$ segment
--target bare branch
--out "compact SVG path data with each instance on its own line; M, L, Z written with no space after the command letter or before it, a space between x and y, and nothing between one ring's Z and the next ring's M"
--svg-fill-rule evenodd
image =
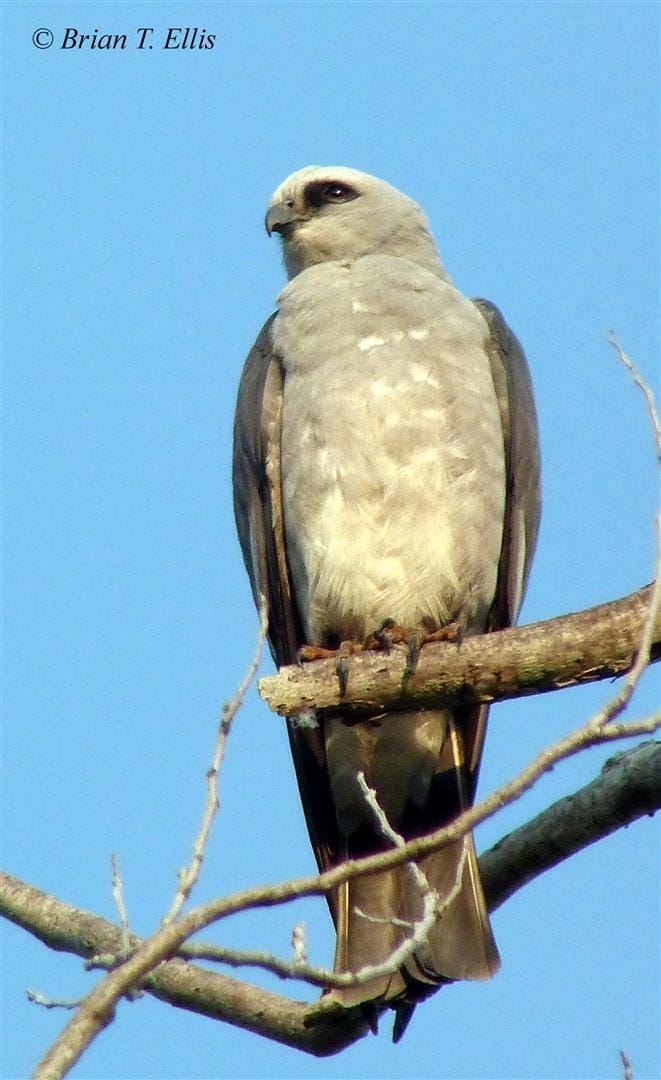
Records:
M627 1055L622 1051L620 1051L620 1057L623 1069L623 1080L633 1080L634 1076L631 1062Z
M320 714L341 707L346 715L363 716L383 708L441 707L459 703L486 703L559 689L621 675L632 668L652 595L651 585L625 598L578 613L464 640L462 644L430 643L423 647L416 671L402 684L407 660L405 646L395 646L390 654L365 652L348 657L348 688L341 698L334 660L321 660L302 666L289 666L258 682L260 694L273 710L290 717L314 707ZM650 626L650 660L661 657L661 616L657 610Z
M222 917L240 910L283 902L296 896L319 895L343 881L393 866L438 849L459 838L530 788L543 773L580 749L622 737L651 732L661 726L661 714L644 720L606 727L591 721L541 754L515 778L473 808L465 811L452 823L426 837L421 837L393 850L342 864L316 877L295 880L273 888L257 888L214 901L192 910L179 921L169 925L143 943L132 957L111 973L93 990L39 1065L34 1075L39 1080L46 1080L63 1075L79 1058L85 1047L111 1020L117 1000L139 982L163 960L177 952L187 937Z
M40 992L28 989L26 992L27 999L32 1003L48 1009L58 1008L66 1010L73 1010L80 1006L82 999L56 999L47 997Z
M291 942L293 950L295 965L301 965L307 963L307 943L305 923L301 922L296 924L292 932L292 938Z
M295 978L322 988L338 989L360 985L397 971L414 951L427 940L428 933L441 913L454 899L461 886L466 855L465 851L459 862L452 887L443 899L431 888L422 870L413 862L406 864L418 887L423 904L420 919L413 923L393 922L412 932L382 963L366 966L355 972L339 972L306 963L304 937L297 926L293 933L294 961L284 961L265 951L226 949L221 947L189 945L178 951L179 956L210 959L236 966L256 966L285 978ZM404 838L391 827L377 799L375 791L368 786L363 773L359 772L357 777L359 786L385 838L398 848L405 845ZM95 956L86 966L111 970L117 966L117 958L111 955ZM383 921L357 909L357 913L367 921Z
M557 803L501 841L479 860L488 905L491 911L533 878L614 830L661 809L661 743L646 743L613 758L591 784ZM312 1005L295 1002L226 976L205 970L188 961L171 959L150 973L141 984L149 993L167 1002L232 1024L318 1056L336 1053L365 1034L368 1028L360 1011L330 1008L323 1002ZM105 920L70 906L6 875L0 876L0 911L52 948L86 957L101 953L116 954L121 946L121 930ZM180 951L187 957L215 959L233 963L234 951L202 945L187 945ZM267 968L288 978L300 977L297 972L265 963ZM261 954L244 954L239 962L260 964ZM270 888L272 899L282 893L279 885ZM139 938L130 937L133 949L142 944Z
M121 951L123 955L127 954L130 948L129 941L129 927L128 916L123 896L123 882L116 853L112 853L111 857L112 877L112 892L116 907L118 912L122 934L122 946Z
M661 462L661 426L652 391L629 356L623 351L617 339L615 332L611 330L609 334L609 343L616 351L620 360L629 371L635 383L644 395L648 414L652 424L656 448L657 457Z
M96 1035L112 1021L116 1003L122 995L130 992L141 980L126 974L140 965L140 955L134 955L116 968L86 997L75 1015L38 1064L33 1076L37 1080L58 1080L67 1073ZM254 656L243 680L230 702L223 706L212 766L207 774L208 786L207 800L199 833L195 841L191 863L179 873L179 884L172 907L163 921L163 929L149 941L168 941L168 927L174 923L199 876L204 856L204 851L218 807L218 776L232 722L259 665L267 628L266 601L262 598L260 609L260 625ZM144 966L143 975L167 955L167 950ZM188 936L185 932L180 941Z
M607 760L597 778L576 792L559 800L530 821L503 838L480 858L480 870L489 909L493 911L527 883L579 851L640 817L652 815L661 808L661 743L647 740L631 750L621 752Z
M260 663L268 625L268 618L266 602L262 596L260 607L260 624L254 653L243 680L229 703L223 705L214 751L212 764L207 773L207 799L200 828L193 847L193 856L189 865L179 871L179 885L171 908L161 923L166 925L176 919L189 896L199 876L204 858L204 853L216 813L219 807L218 786L218 777L224 756L225 748L233 720L241 705Z
M650 662L653 648L654 628L660 616L661 610L661 513L656 514L656 545L655 578L651 588L648 611L643 624L634 665L624 681L621 691L605 708L595 723L601 724L610 723L623 712L631 699L637 685Z

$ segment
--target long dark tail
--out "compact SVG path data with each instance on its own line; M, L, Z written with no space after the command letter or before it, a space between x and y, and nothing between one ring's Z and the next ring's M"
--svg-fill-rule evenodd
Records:
M349 857L387 848L362 795L358 804L354 779L357 770L362 769L391 825L406 838L427 833L452 819L473 800L473 774L482 744L486 709L459 716L448 710L391 714L370 722L348 725L339 718L330 721L326 735L327 754L339 825L346 838L346 853ZM439 900L439 914L424 944L415 949L398 972L334 994L346 1006L378 998L414 1000L424 995L424 986L452 980L490 978L499 968L499 959L486 908L471 834L420 860L419 866ZM335 970L355 972L386 960L407 936L424 913L421 891L410 869L404 866L343 884L335 894L337 941Z

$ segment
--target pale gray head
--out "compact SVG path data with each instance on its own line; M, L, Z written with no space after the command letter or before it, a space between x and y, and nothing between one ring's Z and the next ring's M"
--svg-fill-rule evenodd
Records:
M417 203L384 181L354 169L338 166L309 166L292 174L276 190L270 202L265 221L267 233L278 232L283 240L283 256L289 279L314 264L332 261L347 263L367 255L384 254L408 259L446 279L426 218Z

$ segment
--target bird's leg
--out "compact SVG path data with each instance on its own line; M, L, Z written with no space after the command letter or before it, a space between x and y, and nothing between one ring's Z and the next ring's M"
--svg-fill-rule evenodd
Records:
M352 652L361 650L354 650L352 647L354 643L350 642L342 642L337 651L337 656L335 668L339 684L339 694L341 699L345 697L347 691L349 672L348 657Z
M385 619L380 625L364 642L364 650L377 651L382 650L388 653L394 644L405 644L407 648L407 659L403 678L405 682L415 671L419 660L421 647L430 642L455 642L460 644L463 634L463 627L458 619L440 628L431 629L427 624L411 628L401 626L392 619Z
M299 649L297 659L300 664L323 659L335 658L341 698L346 695L349 674L348 657L363 651L382 651L388 654L394 644L405 644L408 651L403 679L404 684L416 670L422 646L429 642L438 642L443 641L460 643L463 629L459 621L454 621L443 627L432 630L426 625L410 628L397 625L393 619L387 618L362 642L347 640L341 642L338 648L333 648L306 644Z
M463 627L459 619L435 630L424 628L412 631L407 640L407 659L403 677L404 686L416 669L419 661L421 647L432 642L448 642L460 644L463 636Z
M406 643L407 647L407 658L402 680L404 687L410 677L415 672L419 660L421 647L425 640L424 635L414 631L411 634Z
M298 652L298 663L306 663L321 659L335 658L335 668L339 684L339 698L345 697L347 691L349 671L348 657L355 653L362 652L364 648L364 643L348 640L340 643L339 647L335 649L318 646L304 645Z
M393 645L406 643L415 630L401 626L391 618L387 618L367 637L364 643L364 649L370 651L382 651L389 653Z
M396 643L391 636L391 631L395 626L394 620L390 618L386 618L366 639L364 643L364 649L369 650L382 650L389 654L392 644Z

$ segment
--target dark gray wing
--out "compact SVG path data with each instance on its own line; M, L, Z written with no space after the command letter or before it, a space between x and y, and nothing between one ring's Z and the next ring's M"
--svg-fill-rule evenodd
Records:
M509 627L515 623L524 596L538 534L541 510L541 465L537 416L528 364L523 349L496 306L483 298L474 301L487 323L490 333L487 348L502 424L506 470L506 497L502 544L495 597L488 617L487 632ZM463 710L463 729L468 761L468 798L474 800L487 725L488 706Z
M286 550L281 485L280 458L284 371L272 347L271 330L276 313L264 325L246 361L240 382L234 426L233 469L234 508L238 535L256 606L260 608L260 596L265 598L268 615L268 639L277 666L294 663L304 639L301 619L292 588ZM323 870L338 859L340 844L330 791L324 744L318 727L301 725L288 720L288 730L301 798L312 843L319 866Z
M266 322L247 358L240 381L234 427L233 468L233 494L237 531L256 606L260 609L260 596L265 598L268 614L268 639L274 659L279 666L294 662L302 640L301 622L291 590L285 550L280 477L280 437L283 396L283 370L271 347L271 330L275 315Z
M503 431L506 466L506 498L504 531L496 593L489 620L489 630L501 629L514 624L524 596L538 534L541 510L541 467L537 416L528 364L521 345L496 306L484 299L475 299L476 304L487 322L490 332L488 347L493 379L499 406Z

